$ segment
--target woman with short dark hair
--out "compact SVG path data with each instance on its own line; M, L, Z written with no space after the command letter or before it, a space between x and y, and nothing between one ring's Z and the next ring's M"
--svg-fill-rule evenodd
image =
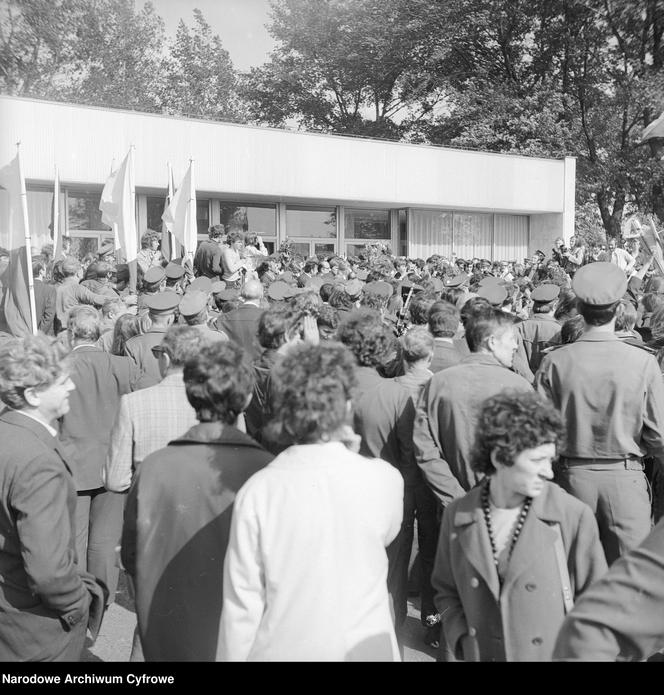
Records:
M387 589L387 547L400 529L403 501L403 483L400 473L386 462L358 455L359 439L352 431L350 401L355 382L353 355L337 343L313 346L305 343L291 348L273 370L276 402L274 426L291 445L243 486L236 499L224 574L224 599L217 656L224 661L312 661L399 660Z
M454 658L472 661L544 661L550 659L558 630L574 599L606 571L606 563L595 518L590 508L552 483L553 463L563 428L560 416L550 403L535 393L504 392L487 400L479 417L474 458L474 469L485 476L481 483L464 496L455 500L445 509L432 580L436 595L436 606L442 617L447 646Z

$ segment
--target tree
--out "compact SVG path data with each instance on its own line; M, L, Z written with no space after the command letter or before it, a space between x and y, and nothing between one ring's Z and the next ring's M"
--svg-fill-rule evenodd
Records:
M82 6L80 0L4 0L0 5L0 91L12 95L47 96L52 93L55 80L65 66L72 64L78 28L82 15Z
M163 110L172 113L191 116L208 117L229 120L239 120L240 116L236 93L236 76L228 53L223 47L220 37L213 34L201 11L195 8L194 13L195 26L191 31L181 19L179 23L175 40L170 49L170 53L165 64L165 78L160 96Z
M273 0L270 32L279 43L268 63L251 71L244 81L242 92L253 120L279 126L293 118L301 127L332 132L399 138L407 134L412 125L428 117L441 99L443 90L432 88L433 81L427 67L436 51L435 37L431 34L426 10L430 4L428 0Z
M162 77L162 45L164 41L164 22L156 13L152 4L148 2L137 12L134 0L86 0L74 48L76 60L73 68L69 71L67 83L61 91L60 96L69 100L99 105L153 111L159 107L160 81Z

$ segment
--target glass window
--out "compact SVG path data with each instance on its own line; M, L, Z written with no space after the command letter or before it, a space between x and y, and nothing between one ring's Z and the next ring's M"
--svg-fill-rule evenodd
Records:
M288 206L286 214L286 233L288 237L337 238L336 211L335 207L318 207Z
M69 230L98 230L105 231L111 229L101 222L101 212L99 209L99 205L101 197L101 192L90 192L68 191L67 196Z
M453 212L410 209L408 217L408 253L403 255L408 255L414 258L421 258L425 259L433 254L448 256L452 250Z
M252 231L263 237L276 237L276 205L266 205L220 202L220 213L221 223L226 226L227 231L233 231L237 230L245 232Z
M73 235L71 245L71 254L81 260L87 253L97 254L99 247L99 238L96 236L93 237L89 236L83 236L79 237Z
M196 214L197 220L197 233L202 235L203 233L207 237L210 225L209 200L197 200L197 210Z
M156 197L148 197L146 198L147 208L147 228L160 232L162 231L162 217L165 207L166 198Z
M491 259L492 253L493 219L491 214L467 213L454 213L454 239L453 248L458 258L468 259L477 258Z
M390 239L389 210L377 209L351 209L345 208L345 237L348 239L366 239L386 241Z
M314 246L314 255L323 254L335 254L335 244L325 244L315 243Z
M292 243L291 246L292 253L293 255L297 254L301 255L306 258L310 256L310 246L309 241L305 243Z

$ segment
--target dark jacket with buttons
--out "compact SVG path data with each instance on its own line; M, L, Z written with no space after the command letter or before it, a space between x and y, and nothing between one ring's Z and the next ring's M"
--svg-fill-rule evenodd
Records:
M41 424L18 412L6 410L0 418L0 661L47 661L57 659L66 652L70 640L76 638L73 628L81 623L87 625L90 596L76 563L74 518L76 495L70 466L62 445Z
M481 504L481 486L476 487L463 497L454 501L445 509L431 584L436 592L436 606L442 617L447 645L456 658L477 661L547 661L551 659L556 637L565 616L561 582L554 545L557 536L555 525L560 527L573 594L575 598L606 572L607 567L594 516L591 509L553 483L546 483L541 495L534 499L512 554L502 588L499 584Z

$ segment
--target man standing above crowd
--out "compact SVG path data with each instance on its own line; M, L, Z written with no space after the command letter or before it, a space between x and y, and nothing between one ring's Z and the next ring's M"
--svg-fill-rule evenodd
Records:
M208 277L215 280L220 280L223 270L221 264L221 259L222 249L226 242L227 236L223 225L220 224L209 227L208 240L201 242L195 254L193 263L196 275Z
M94 293L79 283L83 273L81 264L75 257L67 257L62 264L62 269L64 276L64 280L56 289L56 333L66 328L69 312L76 306L82 304L89 304L101 307L108 299L107 295Z
M144 276L150 268L156 267L160 268L163 256L159 250L160 240L160 236L158 232L149 229L141 236L141 249L136 256L137 264Z
M627 251L617 246L616 238L610 238L608 241L608 258L607 260L621 269L625 274L629 278L636 265L636 259Z
M559 482L563 488L590 506L597 518L601 541L609 564L642 541L651 529L651 507L643 460L643 456L653 456L656 466L664 466L664 385L656 359L643 350L620 340L615 333L616 310L627 289L627 278L621 269L609 262L596 262L583 267L575 274L572 287L579 301L579 310L585 321L585 331L577 341L554 350L544 357L536 376L536 389L550 399L563 416L567 431L566 445L561 449Z

